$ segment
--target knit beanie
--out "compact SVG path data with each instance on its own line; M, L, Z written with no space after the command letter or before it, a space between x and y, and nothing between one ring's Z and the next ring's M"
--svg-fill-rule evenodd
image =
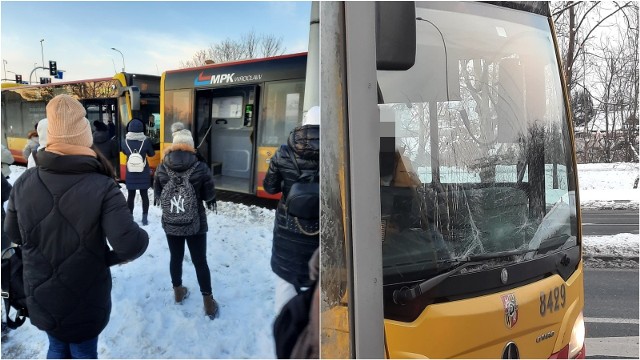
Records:
M183 123L181 122L176 122L171 125L171 132L174 133L179 131L185 129L185 127Z
M190 146L192 148L194 148L194 143L193 139L192 134L189 130L184 129L173 133L173 144L186 144Z
M63 94L55 97L47 104L46 109L48 121L47 134L47 145L52 145L58 143L88 147L92 147L93 139L90 123L86 118L86 111L80 102L68 95Z
M138 132L140 133L144 132L144 125L142 121L136 118L134 118L128 123L127 127L127 131L130 132Z
M320 108L317 106L313 106L308 110L303 119L303 125L320 125Z

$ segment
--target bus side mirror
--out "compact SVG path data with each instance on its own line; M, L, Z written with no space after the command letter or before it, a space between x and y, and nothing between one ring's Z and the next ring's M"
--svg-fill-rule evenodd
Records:
M140 109L140 91L139 87L135 86L129 86L127 87L120 87L118 90L118 95L121 96L125 94L126 91L127 93L128 91L131 102L131 111L139 111Z
M401 1L397 2L375 2L375 9L376 33L376 57L378 70L408 70L414 65L416 53L416 19L415 2L410 2Z

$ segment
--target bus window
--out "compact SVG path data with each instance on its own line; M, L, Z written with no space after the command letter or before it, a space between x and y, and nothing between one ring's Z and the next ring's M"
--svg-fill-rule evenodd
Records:
M304 93L304 81L288 81L286 82L270 83L266 84L264 97L265 105L263 106L264 112L261 121L261 146L278 146L286 143L288 135L293 128L301 124Z
M165 100L165 108L164 129L165 137L164 141L170 143L172 139L166 136L171 134L171 125L176 122L182 122L188 130L189 129L193 118L192 110L193 99L192 90L186 89L188 90L170 90L166 91Z

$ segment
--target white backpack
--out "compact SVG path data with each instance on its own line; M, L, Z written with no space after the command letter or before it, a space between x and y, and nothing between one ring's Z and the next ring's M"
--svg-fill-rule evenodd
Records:
M146 164L146 159L139 153L142 149L144 144L145 138L142 142L139 150L136 149L132 150L129 146L127 141L125 139L125 142L130 152L130 154L127 160L127 171L137 173L144 171Z

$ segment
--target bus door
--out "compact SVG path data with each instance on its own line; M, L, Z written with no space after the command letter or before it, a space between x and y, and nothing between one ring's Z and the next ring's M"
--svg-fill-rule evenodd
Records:
M254 156L255 152L254 130L255 120L254 108L257 104L257 85L197 91L196 98L197 114L195 124L198 150L207 161L213 173L216 188L222 190L245 193L253 193Z
M262 103L260 107L258 122L258 133L257 140L258 146L256 159L257 163L256 170L256 192L257 196L266 198L279 199L281 194L272 195L265 192L262 185L268 169L270 160L280 145L286 144L291 131L302 123L303 105L305 94L305 79L295 79L294 80L274 81L265 83L262 95Z

